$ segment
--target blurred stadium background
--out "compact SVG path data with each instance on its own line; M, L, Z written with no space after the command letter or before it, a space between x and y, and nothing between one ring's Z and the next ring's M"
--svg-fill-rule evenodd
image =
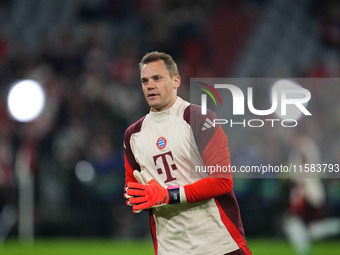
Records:
M124 170L122 148L122 140L125 129L149 110L140 91L137 63L146 52L154 50L164 51L172 55L178 64L182 82L179 94L188 100L190 77L280 77L323 78L340 77L340 2L335 0L243 0L218 1L200 0L165 1L154 0L0 0L0 242L5 242L1 250L9 247L6 254L10 252L11 242L17 239L32 241L32 230L35 239L50 238L65 240L66 238L147 240L146 254L152 250L146 214L134 215L126 208L122 193L124 182ZM239 201L246 233L255 254L269 254L262 247L269 247L268 251L281 250L288 245L282 231L282 218L288 206L288 184L286 180L276 179L248 179L235 182L235 192ZM32 122L20 123L10 117L7 107L7 94L13 83L23 79L31 79L40 82L46 94L46 104L40 116ZM34 189L33 226L25 218L26 224L20 225L19 177L22 164L26 166L32 177L31 185ZM340 184L338 180L323 180L327 191L327 205L324 209L325 216L340 216ZM336 162L340 162L340 115L338 110L334 124L328 131L332 132L332 139L325 141L314 135L317 145L332 148L332 155L325 155ZM106 252L104 247L98 254L131 254L118 250L119 242L115 241ZM339 238L331 244L316 244L330 249L328 254L333 254L330 247L340 251ZM280 152L275 150L275 141L266 147L274 159ZM132 244L124 242L125 247L145 247L138 241ZM286 254L294 254L288 246ZM324 254L320 249L314 254ZM67 247L62 241L59 246Z

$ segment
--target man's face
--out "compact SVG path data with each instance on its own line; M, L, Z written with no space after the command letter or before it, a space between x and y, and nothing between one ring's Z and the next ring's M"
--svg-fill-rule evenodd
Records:
M169 72L166 67L163 60L159 60L154 62L148 63L143 66L141 70L141 79L143 92L145 96L147 102L151 108L151 111L162 111L167 109L172 106L175 101L177 97L177 89L180 85L180 79L179 75L174 75L171 79Z

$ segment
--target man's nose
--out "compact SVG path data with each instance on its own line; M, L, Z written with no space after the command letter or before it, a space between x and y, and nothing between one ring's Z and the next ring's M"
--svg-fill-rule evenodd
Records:
M155 88L155 83L153 81L149 81L147 84L147 89L150 90Z

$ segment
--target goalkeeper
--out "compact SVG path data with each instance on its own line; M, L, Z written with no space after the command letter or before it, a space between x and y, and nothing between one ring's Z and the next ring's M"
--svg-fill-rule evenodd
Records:
M168 54L157 52L151 52L144 56L139 65L142 88L146 101L151 108L149 113L128 128L124 136L125 168L126 168L125 195L127 205L131 206L134 214L147 209L150 213L150 227L154 244L155 254L161 255L168 254L223 255L221 254L240 255L251 254L246 242L239 209L235 196L232 190L233 185L232 176L228 174L214 173L190 172L191 167L198 166L230 166L230 153L227 145L228 139L220 126L206 125L216 116L211 112L201 116L201 107L189 103L177 96L177 90L180 85L180 78L176 64Z

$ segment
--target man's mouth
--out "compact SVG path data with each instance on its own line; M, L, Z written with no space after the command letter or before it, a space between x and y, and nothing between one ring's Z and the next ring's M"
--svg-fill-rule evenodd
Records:
M148 98L154 98L160 94L156 93L149 93L148 96Z

